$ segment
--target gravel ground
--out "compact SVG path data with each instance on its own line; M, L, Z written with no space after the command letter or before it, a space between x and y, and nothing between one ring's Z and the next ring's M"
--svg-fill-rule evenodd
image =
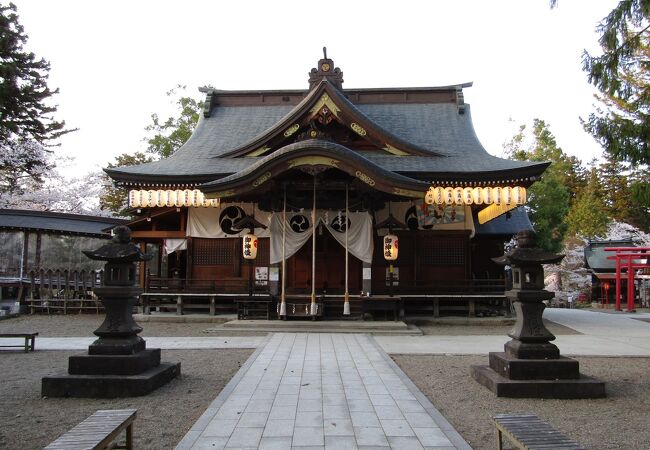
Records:
M28 353L9 351L0 353L0 424L0 449L25 450L40 449L99 409L111 409L134 408L138 410L134 428L134 448L159 450L173 449L240 367L252 353L251 349L215 350L165 350L162 355L163 361L181 362L181 376L147 396L119 399L41 398L41 378L46 375L66 371L68 357L79 352L57 351L39 351Z
M636 450L650 449L650 428L647 423L650 412L650 377L648 373L650 358L612 358L578 357L582 373L606 382L607 399L571 400L517 399L496 398L492 392L471 379L469 367L474 364L488 365L488 356L391 355L404 371L475 450L495 449L495 432L490 417L498 413L533 412L587 448L593 450L617 449Z
M40 379L47 374L66 370L68 357L79 352L55 351L39 351L27 354L12 351L0 352L0 410L0 449L34 449L42 447L98 409L138 408L135 432L136 448L149 449L172 449L249 356L253 350L169 350L163 352L163 361L182 362L182 376L146 397L110 400L90 399L44 399L40 397ZM475 450L494 448L494 428L489 417L495 413L532 411L590 449L650 449L650 429L646 426L650 408L648 369L650 358L579 358L582 372L607 382L608 398L595 400L562 400L500 399L474 381L469 374L470 364L488 364L487 356L392 355L395 360ZM0 321L0 332L37 331L43 336L90 336L104 318L100 315L48 316L34 315ZM494 322L481 325L447 324L418 324L426 334L449 335L482 335L507 334L512 325ZM204 330L215 326L209 323L165 323L144 322L142 336L205 336ZM553 334L576 334L574 330L546 321L546 325ZM223 335L233 334L224 329Z
M41 337L92 336L93 331L99 327L104 319L104 314L79 314L75 315L25 315L15 318L0 320L0 332L38 332ZM213 332L209 334L203 330L219 328L219 324L202 322L186 322L182 323L166 322L143 322L138 324L144 329L139 336L146 337L178 337L237 336L267 335L267 332L238 332L225 329L217 333Z

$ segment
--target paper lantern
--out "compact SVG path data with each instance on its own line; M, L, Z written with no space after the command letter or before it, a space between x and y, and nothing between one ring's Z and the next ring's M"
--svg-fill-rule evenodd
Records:
M501 187L494 187L492 189L493 203L499 205L503 202L503 191Z
M167 201L165 206L169 207L176 206L176 191L174 190L166 190L167 200Z
M502 202L507 205L514 203L513 201L512 192L512 188L508 186L502 188Z
M167 206L168 198L168 193L166 190L162 190L158 192L158 200L157 205L158 207L162 207Z
M463 188L463 198L465 205L469 205L473 204L473 189L470 187L467 187Z
M461 187L457 187L453 189L453 196L454 204L457 205L462 205L463 203L463 188Z
M129 205L136 208L141 206L141 191L137 190L131 190L129 193Z
M476 187L472 189L472 199L474 204L479 205L483 203L482 192L482 188L478 187Z
M398 255L398 237L393 234L388 234L384 236L384 243L383 252L385 260L389 261L393 261L397 259Z
M243 235L243 242L242 240L243 245L242 250L244 259L250 260L255 259L257 255L258 241L257 236L251 233Z
M450 187L446 187L448 188L444 188L444 203L448 205L450 205L454 204L454 189Z
M437 186L434 190L434 202L437 204L444 204L445 189L441 186Z
M492 204L493 202L492 188L490 187L483 187L482 190L482 200L484 204Z
M514 200L517 205L521 205L525 204L526 200L526 189L523 187L514 187L512 192Z

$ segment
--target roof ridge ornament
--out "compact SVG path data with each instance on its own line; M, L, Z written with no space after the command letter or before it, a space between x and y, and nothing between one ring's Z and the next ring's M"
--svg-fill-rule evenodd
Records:
M323 59L320 59L318 63L318 68L312 68L309 74L309 90L311 90L317 86L322 80L326 80L337 88L342 90L343 78L343 73L339 68L335 66L333 61L327 57L327 52L326 47L323 47Z

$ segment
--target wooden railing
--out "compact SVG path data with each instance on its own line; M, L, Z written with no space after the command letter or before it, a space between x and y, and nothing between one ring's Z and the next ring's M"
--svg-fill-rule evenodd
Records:
M469 295L476 294L483 294L487 295L494 294L498 294L502 295L506 289L505 279L469 279L456 281L452 283L444 283L418 284L414 285L401 282L397 285L391 286L373 286L373 293L387 293L392 290L393 294L406 295L450 295L454 294L459 295L465 294Z
M28 293L25 297L24 303L29 307L31 313L40 312L61 312L65 314L72 312L92 311L98 313L102 306L93 291L95 287L101 286L103 278L103 271L89 271L47 270L43 269L38 271L30 271L28 275L29 282Z
M161 292L194 293L237 294L249 293L249 280L240 278L204 279L172 278L148 277L144 291L150 293ZM268 286L261 286L253 284L253 291L256 293L268 293Z

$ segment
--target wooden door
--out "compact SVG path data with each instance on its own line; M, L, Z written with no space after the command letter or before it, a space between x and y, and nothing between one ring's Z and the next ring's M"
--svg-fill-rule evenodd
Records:
M343 293L345 289L345 249L331 236L327 230L323 230L322 234L316 237L316 286L317 292L338 293ZM294 291L309 293L311 289L312 269L312 243L310 239L295 255L288 260L287 269L287 287ZM361 270L362 264L360 260L349 254L349 292L356 293L361 290Z

